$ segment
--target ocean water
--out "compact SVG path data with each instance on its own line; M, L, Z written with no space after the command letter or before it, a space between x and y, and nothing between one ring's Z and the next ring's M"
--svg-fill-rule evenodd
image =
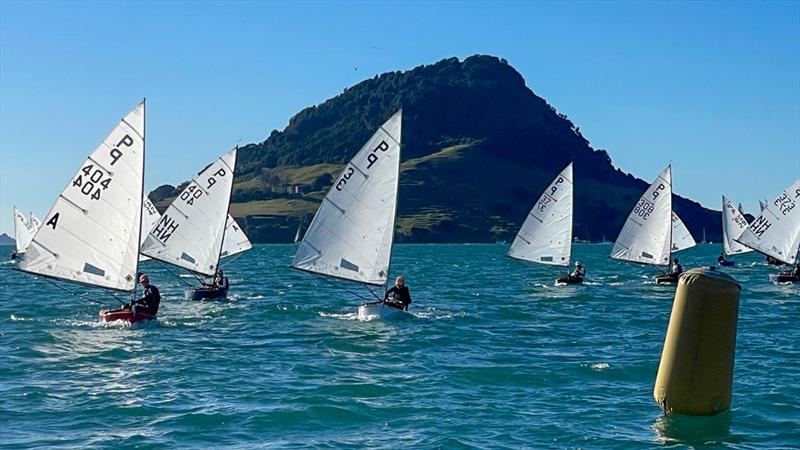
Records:
M189 276L175 277L152 260L142 266L164 295L158 322L138 326L102 325L96 320L99 306L76 298L46 282L11 270L11 263L0 264L0 445L6 448L212 448L674 448L710 446L728 448L800 448L800 285L772 285L766 278L770 270L757 255L740 255L738 267L724 270L742 283L732 411L712 418L664 417L654 402L652 392L675 287L653 285L653 269L608 260L609 244L576 244L573 254L588 267L590 281L583 286L554 287L552 281L562 270L505 259L506 245L396 245L393 272L406 275L414 300L412 317L392 322L354 320L362 287L323 279L287 268L295 249L289 245L259 246L225 267L233 285L229 302L190 303L181 299ZM702 245L679 254L686 269L714 262L720 246ZM115 299L106 292L68 285L73 290L113 306Z

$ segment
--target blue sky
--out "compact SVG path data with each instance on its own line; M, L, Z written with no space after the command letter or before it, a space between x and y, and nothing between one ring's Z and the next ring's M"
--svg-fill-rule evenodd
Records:
M11 233L13 204L43 216L84 158L139 99L147 96L147 189L185 179L235 144L262 141L274 129L283 129L292 115L304 107L317 104L361 80L386 71L405 70L452 56L463 58L478 53L505 57L525 78L529 87L576 123L595 148L607 148L616 166L649 181L671 160L675 192L719 210L721 193L755 211L758 199L771 198L800 176L800 2L513 2L327 2L317 3L219 2L14 2L0 1L0 231Z

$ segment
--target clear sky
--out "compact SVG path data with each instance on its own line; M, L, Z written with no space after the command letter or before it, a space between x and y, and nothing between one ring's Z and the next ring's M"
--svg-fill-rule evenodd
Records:
M649 181L671 160L675 192L719 210L721 193L755 211L758 199L773 197L800 176L800 1L765 2L488 2L294 2L17 2L2 0L0 4L0 231L12 233L12 204L43 216L89 152L142 97L147 97L147 189L183 181L235 144L263 141L273 129L283 129L292 115L304 107L317 104L361 80L386 71L405 70L448 57L490 53L507 59L525 78L529 87L577 124L595 148L607 148L616 166Z

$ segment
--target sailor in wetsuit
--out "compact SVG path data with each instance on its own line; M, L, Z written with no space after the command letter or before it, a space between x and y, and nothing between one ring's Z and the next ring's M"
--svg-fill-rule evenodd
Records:
M724 252L721 252L717 259L718 262L721 266L726 260Z
M406 311L408 310L408 307L412 302L409 290L407 286L405 286L405 278L399 275L396 279L396 285L385 292L384 301L386 305Z
M216 275L213 287L217 289L227 291L229 288L230 283L228 278L224 276L224 272L221 270L219 270Z
M155 316L159 310L160 302L160 293L157 287L149 283L149 277L145 274L140 274L139 281L143 288L143 297L132 301L124 306L123 309L130 309L134 314L139 313L143 313Z
M582 282L586 275L586 270L584 266L583 267L580 261L576 261L574 270L571 274L570 272L569 278Z
M678 258L675 258L673 262L672 269L671 273L669 275L673 278L677 279L683 271L682 266L679 262Z

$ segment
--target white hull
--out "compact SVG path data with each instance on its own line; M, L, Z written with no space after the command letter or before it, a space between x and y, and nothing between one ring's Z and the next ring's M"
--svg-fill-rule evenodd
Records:
M410 316L410 313L393 307L388 306L382 302L364 303L358 307L357 319L365 321L378 319L383 320L401 318Z

